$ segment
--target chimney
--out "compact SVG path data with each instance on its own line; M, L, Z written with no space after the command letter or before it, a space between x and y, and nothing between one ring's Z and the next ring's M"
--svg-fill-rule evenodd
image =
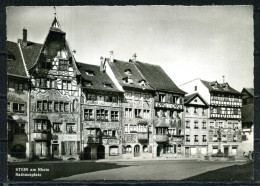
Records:
M114 58L113 51L108 52L110 53L110 62L114 62Z
M100 60L100 70L101 72L105 72L105 62L103 61L103 57L101 55Z
M26 47L27 43L27 29L25 28L23 28L23 43Z
M221 76L223 77L223 83L225 83L225 76Z
M137 56L135 52L132 57L133 57L132 62L136 62L136 61Z

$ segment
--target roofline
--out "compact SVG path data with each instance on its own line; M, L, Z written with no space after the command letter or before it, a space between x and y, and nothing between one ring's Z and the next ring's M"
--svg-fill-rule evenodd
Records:
M200 97L200 98L204 103L205 104L208 106L210 105L206 102L208 101L205 101L203 97L197 92L198 93L194 93L194 96L187 100L184 104L184 105L187 104L189 104L187 103L193 99L193 98L197 96Z
M23 54L22 50L20 45L22 44L19 42L17 44L20 52L21 54L22 59L23 63L26 73L27 76L30 77L29 73L26 66Z
M247 93L248 93L253 97L255 96L251 94L247 89L253 89L255 88L243 88L241 92L241 95L244 89ZM253 90L253 91L254 91L255 90Z
M18 75L14 74L7 73L8 76L12 76L21 78L30 79L29 77L25 76Z
M189 81L178 86L179 88L179 86L183 86L183 85L187 84L196 80L202 80L200 78L196 78L194 79Z

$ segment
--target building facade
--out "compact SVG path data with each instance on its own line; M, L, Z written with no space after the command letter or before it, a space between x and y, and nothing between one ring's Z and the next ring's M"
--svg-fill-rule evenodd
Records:
M198 92L207 103L209 103L210 108L209 109L208 128L209 126L208 135L208 154L215 154L219 151L227 155L232 155L237 156L242 155L241 140L242 142L242 124L241 117L242 97L241 93L230 87L228 83L219 83L216 81L211 82L197 79L191 81L180 86L181 88L189 93L193 93Z
M208 107L209 109L208 103L197 93L196 93L185 96L185 150L185 157L202 157L208 154Z
M7 41L7 71L8 79L7 102L7 111L8 115L7 119L8 123L8 153L11 157L9 158L19 158L28 159L29 155L28 141L29 123L29 77L26 72L25 67L18 43Z
M254 88L243 88L242 92L241 90L242 96L242 132L243 130L242 143L243 151L248 154L250 150L251 152L254 151Z
M81 113L82 143L82 159L107 159L122 158L122 98L123 92L119 90L101 66L92 65L81 63L76 63L81 73L82 81L81 79L82 88L81 99L80 103L81 107Z

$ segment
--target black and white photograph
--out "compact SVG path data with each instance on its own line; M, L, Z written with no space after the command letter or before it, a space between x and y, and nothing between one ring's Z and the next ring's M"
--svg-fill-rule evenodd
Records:
M162 180L185 181L253 181L254 162L254 31L253 6L234 5L230 6L173 6L161 5L143 6L11 6L6 8L6 21L7 85L8 181L58 181L129 180L147 181Z

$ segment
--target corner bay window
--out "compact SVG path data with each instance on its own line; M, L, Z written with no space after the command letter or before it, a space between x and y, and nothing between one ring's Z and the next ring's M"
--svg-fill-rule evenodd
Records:
M66 129L67 133L76 133L75 123L67 123L66 125Z
M95 111L97 112L96 115L97 120L102 121L108 121L108 110L102 109L98 110Z

